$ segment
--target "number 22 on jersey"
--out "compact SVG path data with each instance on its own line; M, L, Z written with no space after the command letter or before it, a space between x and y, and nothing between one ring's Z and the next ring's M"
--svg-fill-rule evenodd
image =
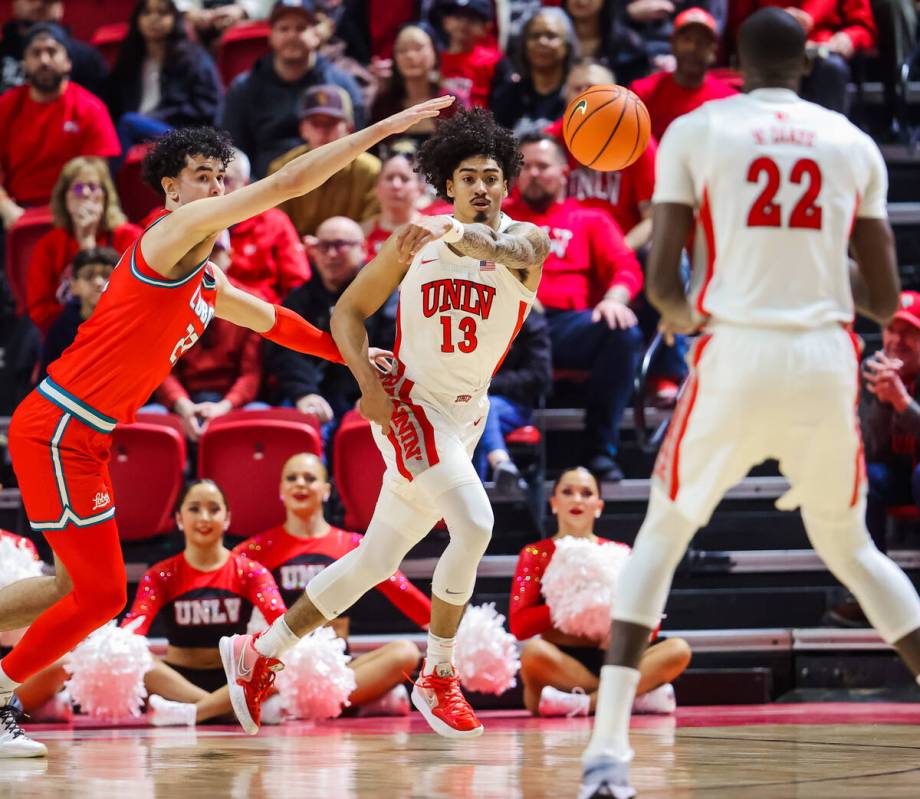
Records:
M775 200L783 179L780 167L772 158L762 156L755 159L750 165L747 172L747 179L749 183L759 184L765 175L766 182L761 192L753 203L748 213L747 227L781 227L783 223L784 209ZM822 176L819 165L812 159L802 158L794 163L788 176L790 182L797 185L803 185L803 191L788 217L787 228L820 230L822 226L822 209L816 202L822 186Z

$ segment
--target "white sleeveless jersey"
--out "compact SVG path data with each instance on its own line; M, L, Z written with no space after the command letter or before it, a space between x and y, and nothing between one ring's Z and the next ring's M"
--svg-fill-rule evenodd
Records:
M457 255L442 240L427 244L417 253L400 285L395 354L409 380L432 393L450 396L452 401L462 401L485 391L529 312L536 295L522 284L515 272L498 263ZM502 213L499 230L505 230L515 222Z
M687 204L699 210L693 248L693 302L698 311L718 321L755 326L808 328L853 320L854 308L849 279L847 249L854 218L886 218L887 176L882 156L871 139L839 114L802 100L788 89L764 89L707 104L671 123L658 149L655 202Z

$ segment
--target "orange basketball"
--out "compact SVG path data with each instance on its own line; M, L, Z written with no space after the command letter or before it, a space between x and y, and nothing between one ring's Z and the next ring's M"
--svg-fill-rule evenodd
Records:
M563 135L569 150L575 159L584 165L600 171L614 171L624 169L636 161L646 148L650 134L650 119L646 107L634 93L624 87L613 84L592 86L573 99L566 109L563 121Z

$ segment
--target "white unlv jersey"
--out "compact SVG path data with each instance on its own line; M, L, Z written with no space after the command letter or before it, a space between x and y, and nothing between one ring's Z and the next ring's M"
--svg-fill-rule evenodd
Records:
M476 395L486 390L493 375L530 310L536 294L522 284L515 271L496 263L458 255L440 240L428 244L417 253L401 283L394 353L405 369L405 376L429 392L456 397ZM498 230L503 231L515 222L503 213Z
M757 326L809 328L853 319L854 308L849 279L847 249L854 218L886 218L887 175L881 155L873 141L841 115L805 101L786 89L761 89L747 94L708 103L673 122L662 139L657 155L657 179L654 201L686 204L699 210L694 242L693 299L696 309L718 321Z

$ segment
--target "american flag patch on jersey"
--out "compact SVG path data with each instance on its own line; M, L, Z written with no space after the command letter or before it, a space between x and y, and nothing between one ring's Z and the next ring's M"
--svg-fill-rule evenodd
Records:
M481 271L495 271L496 266L494 261L490 260L480 260L479 265Z

